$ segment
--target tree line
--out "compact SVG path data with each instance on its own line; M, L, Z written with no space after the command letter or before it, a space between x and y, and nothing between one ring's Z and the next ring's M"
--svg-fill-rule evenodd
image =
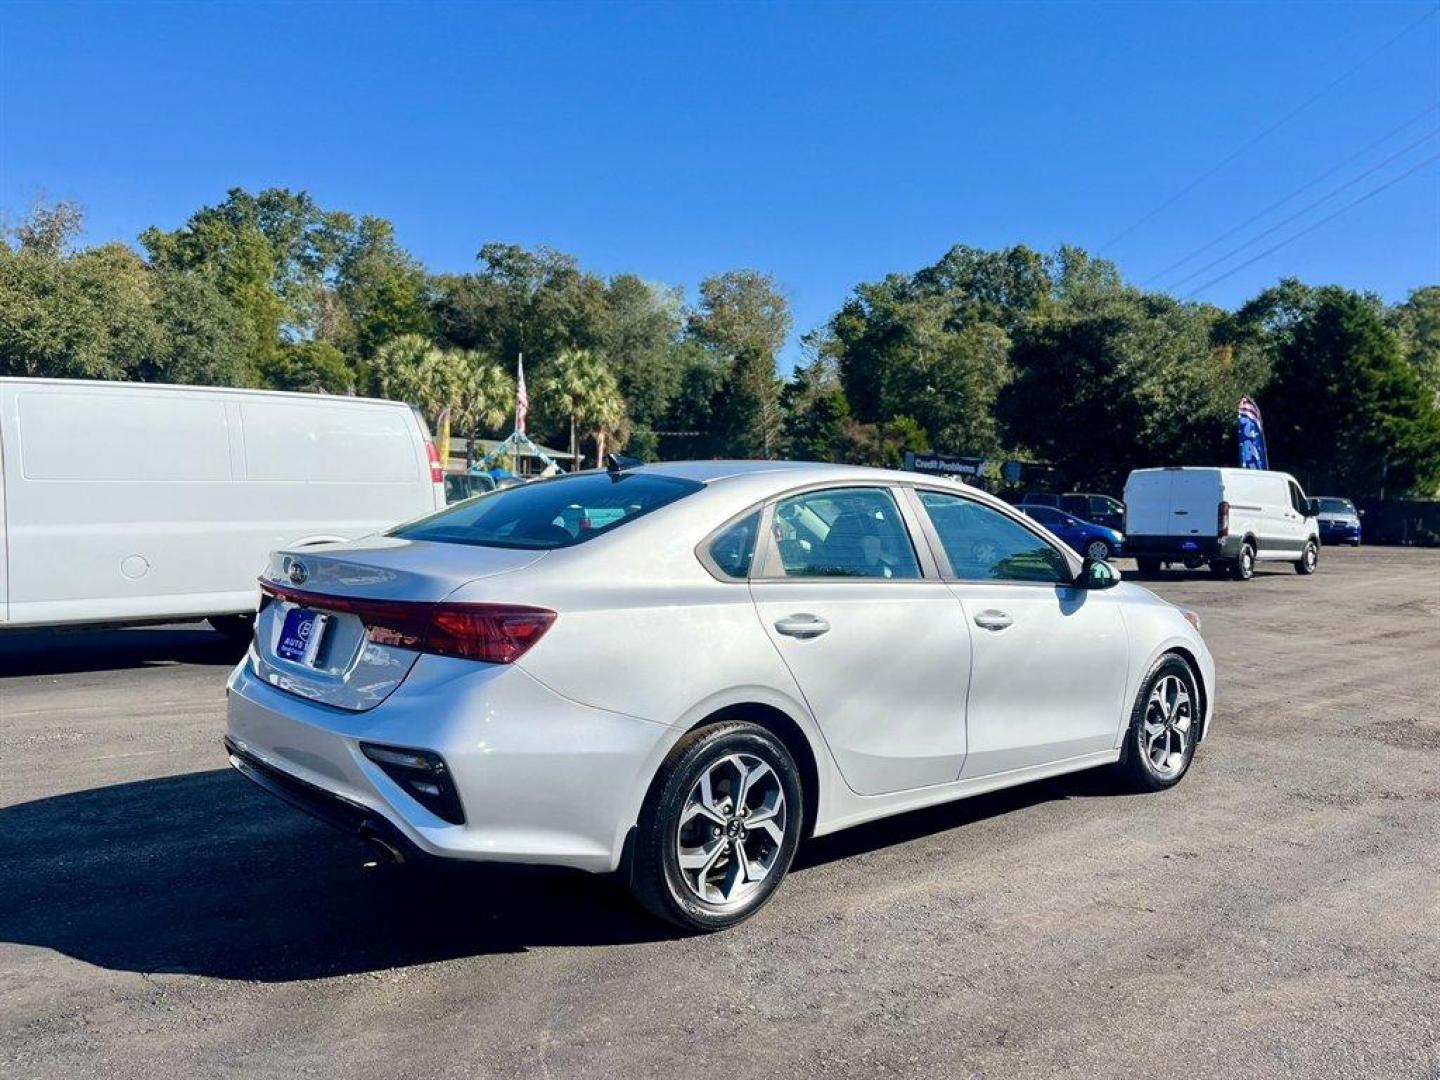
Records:
M1355 496L1433 496L1440 481L1440 286L1419 287L1395 306L1372 294L1285 279L1231 311L1126 284L1115 265L1071 246L1044 254L1020 245L996 251L956 245L932 265L859 284L827 322L801 336L802 361L788 379L777 375L777 358L793 327L781 284L760 271L739 268L706 278L690 304L682 291L627 272L603 277L558 250L486 242L472 272L433 274L401 247L386 219L320 208L306 192L236 190L170 232L149 227L131 244L78 245L83 215L67 201L37 207L11 228L0 248L0 374L175 382L378 395L408 400L461 434L503 434L513 409L515 359L525 355L533 437L594 459L613 447L642 458L785 457L894 466L907 450L1051 463L1072 484L1115 491L1133 466L1234 462L1236 402L1248 393L1263 409L1272 465L1298 474L1309 487Z

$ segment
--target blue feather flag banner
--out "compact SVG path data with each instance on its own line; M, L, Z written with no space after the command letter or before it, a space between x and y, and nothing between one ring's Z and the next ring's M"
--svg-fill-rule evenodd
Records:
M1238 436L1240 464L1242 468L1268 470L1268 457L1260 411L1257 406L1249 396L1243 396L1238 404Z

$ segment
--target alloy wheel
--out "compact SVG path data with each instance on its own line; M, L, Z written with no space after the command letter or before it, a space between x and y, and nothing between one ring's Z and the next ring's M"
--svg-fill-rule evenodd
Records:
M1165 675L1155 685L1148 700L1142 731L1142 750L1153 773L1164 779L1170 779L1183 770L1191 739L1193 708L1190 692L1183 679L1176 675Z
M1086 551L1087 555L1093 560L1102 561L1106 560L1110 553L1108 545L1102 540L1094 540L1087 546Z
M726 908L741 905L766 879L779 859L787 829L787 805L779 776L769 764L754 754L736 753L719 758L705 768L686 799L674 840L682 879L691 893L708 904Z

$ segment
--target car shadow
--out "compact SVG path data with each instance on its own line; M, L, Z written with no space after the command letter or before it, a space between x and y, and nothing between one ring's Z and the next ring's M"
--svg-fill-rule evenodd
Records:
M104 968L142 972L194 973L218 978L278 982L374 971L478 954L513 952L545 944L598 945L667 937L666 928L644 918L610 880L580 873L462 866L445 872L375 863L368 847L280 803L228 768L88 790L0 808L0 941L46 947Z
M97 629L43 629L0 633L0 677L81 673L174 664L232 667L244 653L245 646L228 638L203 623L179 625Z
M368 847L279 803L227 768L70 793L0 809L0 860L6 887L0 891L0 941L48 948L103 968L148 973L186 973L224 979L281 982L375 971L476 955L519 952L546 945L599 946L674 938L679 932L644 915L613 879L576 872L466 865L444 870L376 864ZM802 845L795 872L953 829L1053 799L1114 794L1108 782L1091 774L1079 774L887 819Z
M1134 794L1117 782L1108 768L1096 768L895 815L812 840L801 846L792 869L797 871L903 844L1053 801L1087 798L1116 798Z

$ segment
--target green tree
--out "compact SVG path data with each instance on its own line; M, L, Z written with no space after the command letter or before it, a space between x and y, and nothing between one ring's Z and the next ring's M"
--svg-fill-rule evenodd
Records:
M1351 496L1433 494L1440 479L1440 413L1433 393L1404 354L1399 336L1387 324L1377 300L1336 286L1311 290L1299 314L1274 334L1274 376L1262 399L1271 464L1296 473L1312 488L1324 486Z
M811 359L796 369L794 376L782 391L783 429L783 446L786 456L794 459L830 462L842 460L846 450L845 430L851 417L836 363L817 342L813 335L805 341L813 352Z
M378 349L369 370L374 392L384 397L408 402L419 408L437 435L437 451L447 461L451 430L466 431L473 439L481 428L492 430L503 423L515 398L515 382L500 366L474 350L443 349L422 336L411 334L393 339Z
M1404 302L1394 307L1390 318L1391 326L1399 336L1406 357L1422 381L1440 402L1440 286L1426 286L1412 291Z
M572 349L563 351L550 362L536 383L536 394L547 402L547 406L565 416L569 424L569 450L573 468L580 468L579 433L582 427L593 427L596 433L597 459L603 455L608 434L620 428L624 422L624 405L614 373L599 354L585 350Z

